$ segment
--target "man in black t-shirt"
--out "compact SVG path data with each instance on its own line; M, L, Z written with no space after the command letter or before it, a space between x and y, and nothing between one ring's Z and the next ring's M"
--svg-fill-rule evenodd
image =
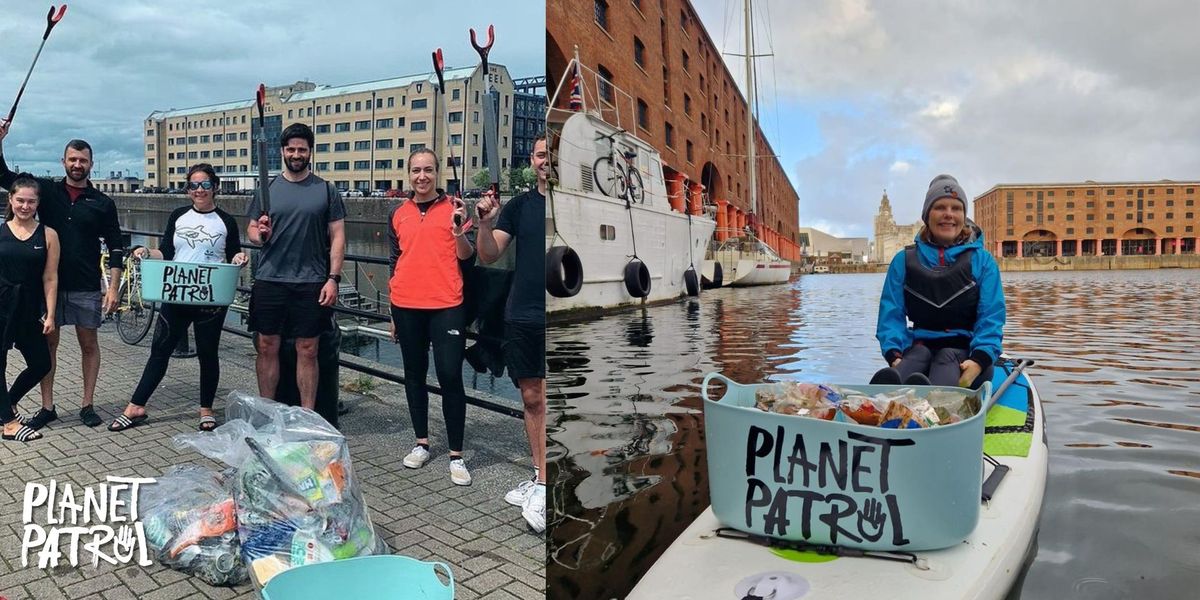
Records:
M40 383L43 408L30 419L29 425L35 429L41 428L58 418L53 396L59 338L62 325L73 325L80 348L83 380L80 419L87 426L94 427L102 422L92 406L100 368L100 350L97 334L104 315L114 311L118 303L118 292L123 262L122 239L117 210L113 200L93 186L89 179L93 161L92 147L85 140L73 139L65 146L62 161L66 175L61 181L37 178L40 188L39 221L57 232L62 247L59 267L57 324L60 328L47 336L51 358L51 371ZM107 264L110 284L106 291L101 291L100 246L97 240L102 238L109 251ZM7 167L0 147L0 187L8 187L18 176ZM10 123L0 118L0 143L7 136Z
M513 198L501 211L499 201L489 194L477 206L479 226L478 255L483 263L496 261L515 237L516 243L516 267L505 313L505 337L503 348L508 372L520 389L524 406L524 421L531 448L535 470L534 478L521 484L504 497L508 503L521 506L523 516L534 531L540 532L545 530L545 303L544 282L545 197L549 164L545 135L538 135L530 161L538 176L537 188Z

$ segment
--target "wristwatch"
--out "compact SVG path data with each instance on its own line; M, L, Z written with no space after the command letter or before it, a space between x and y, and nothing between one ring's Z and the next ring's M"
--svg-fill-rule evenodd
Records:
M329 276L328 274L328 279L333 281L338 284L340 284L342 278L340 274L330 274Z

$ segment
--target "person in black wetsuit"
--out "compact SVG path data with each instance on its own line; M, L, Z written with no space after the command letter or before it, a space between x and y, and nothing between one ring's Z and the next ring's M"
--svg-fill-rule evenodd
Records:
M217 424L212 408L220 374L218 348L228 306L197 306L163 303L160 308L149 361L127 407L109 426L109 431L120 431L144 422L147 418L145 405L165 375L172 352L190 325L194 325L197 355L200 365L200 431L211 431ZM245 265L247 258L241 249L239 228L232 216L216 206L215 199L220 181L211 164L199 163L189 169L187 189L193 205L178 208L169 216L159 249L135 248L133 256L192 263L227 263Z
M60 248L58 236L54 230L33 220L39 205L39 185L32 177L18 177L11 186L4 225L0 225L0 420L3 424L3 439L24 442L42 437L26 420L17 416L14 409L16 403L50 371L50 354L46 336L54 331L57 294L57 273ZM20 351L27 366L8 388L5 378L8 349L14 346Z

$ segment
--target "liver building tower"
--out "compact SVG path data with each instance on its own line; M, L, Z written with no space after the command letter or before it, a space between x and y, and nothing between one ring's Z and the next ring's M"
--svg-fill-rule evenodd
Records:
M889 200L885 190L882 196L879 210L874 221L874 243L871 258L872 262L879 263L889 263L895 255L912 242L921 227L921 221L911 225L897 225L894 219Z

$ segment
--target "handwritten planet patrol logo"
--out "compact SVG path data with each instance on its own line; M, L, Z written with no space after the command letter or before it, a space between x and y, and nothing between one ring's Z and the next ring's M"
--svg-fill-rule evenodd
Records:
M953 198L958 199L958 194L953 188L953 186L947 185L944 188L944 192Z
M824 441L813 444L802 434L788 435L782 426L772 430L751 425L746 440L744 525L754 531L758 522L767 536L786 538L798 528L803 539L812 539L814 526L827 529L830 543L850 543L877 542L885 538L893 546L904 546L910 542L905 534L899 499L890 486L889 471L894 452L915 444L915 440L876 437L851 431L835 443Z
M127 564L136 558L138 566L150 566L154 564L148 556L144 526L138 519L138 497L140 486L154 483L153 478L129 478L108 476L105 484L89 486L79 492L69 483L61 485L53 479L46 483L28 482L24 490L22 520L24 524L21 545L21 565L28 568L32 556L38 569L56 568L64 558L72 568L80 566L80 552L95 567L102 561L111 565Z

